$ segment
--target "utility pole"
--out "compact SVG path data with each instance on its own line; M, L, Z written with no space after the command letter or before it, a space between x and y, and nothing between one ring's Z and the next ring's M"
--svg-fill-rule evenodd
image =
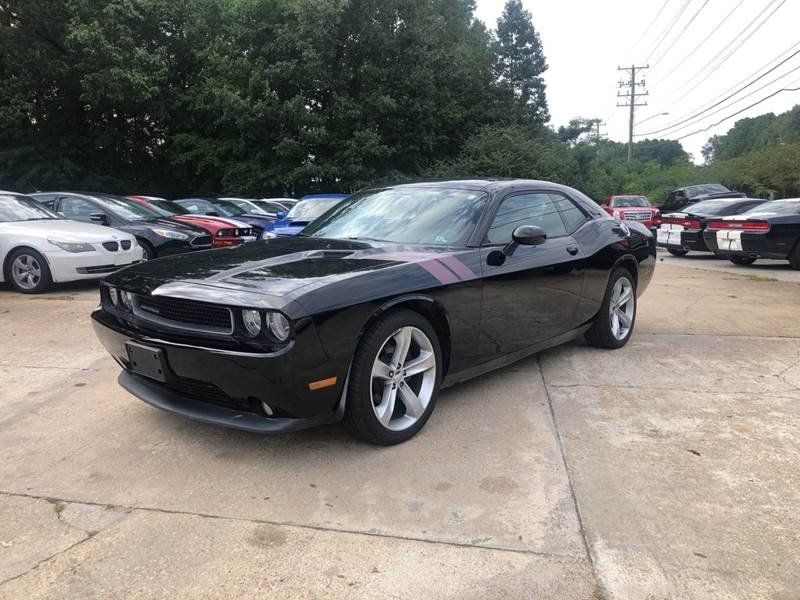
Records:
M618 92L618 97L627 98L627 103L620 104L618 100L617 106L622 107L629 107L629 122L628 163L632 159L635 107L642 106L646 106L647 102L637 103L637 98L647 96L648 92L644 90L645 84L644 78L640 81L636 82L636 77L637 71L641 71L649 69L649 65L643 66L639 66L631 65L631 67L618 67L617 71L624 71L630 75L628 80L620 80L618 86L621 90L628 87L628 91ZM643 91L637 92L637 88L642 88Z
M598 144L601 138L600 128L606 124L601 121L602 120L596 119L594 125L595 123L595 142Z

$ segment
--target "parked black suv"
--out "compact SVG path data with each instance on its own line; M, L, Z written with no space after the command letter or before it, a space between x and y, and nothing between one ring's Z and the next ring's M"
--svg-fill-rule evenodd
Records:
M700 201L719 198L743 198L747 196L744 193L732 191L720 184L700 184L679 188L671 192L664 203L660 208L662 213L678 211L684 207Z

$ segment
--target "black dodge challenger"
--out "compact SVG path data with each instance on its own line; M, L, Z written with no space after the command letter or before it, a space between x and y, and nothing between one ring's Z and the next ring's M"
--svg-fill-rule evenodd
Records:
M709 248L717 254L725 256L735 264L742 265L750 265L760 258L788 260L792 268L800 270L800 199L787 199L766 202L738 216L724 218L710 221L704 235L705 241Z
M655 241L644 225L616 221L580 192L551 182L521 180L465 180L392 186L362 191L334 207L295 237L269 239L235 248L212 250L147 262L110 275L101 286L101 306L92 315L97 336L123 369L118 381L129 392L154 406L198 420L256 432L287 431L342 420L354 435L378 444L396 444L419 432L433 411L440 388L472 378L583 334L592 345L605 348L623 347L633 332L638 298L651 280L655 262Z

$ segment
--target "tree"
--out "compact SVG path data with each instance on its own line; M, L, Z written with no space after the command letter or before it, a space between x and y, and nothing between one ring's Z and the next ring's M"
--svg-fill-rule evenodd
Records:
M512 94L524 122L535 125L546 123L550 119L545 92L545 85L542 75L548 68L543 51L540 37L533 24L531 14L523 8L521 0L507 0L502 14L497 23L496 40L494 44L495 60L495 76L501 89L508 91Z

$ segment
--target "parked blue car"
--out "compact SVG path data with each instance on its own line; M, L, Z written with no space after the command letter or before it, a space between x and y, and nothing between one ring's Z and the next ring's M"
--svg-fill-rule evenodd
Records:
M309 224L328 210L349 196L348 194L315 194L304 196L287 214L278 213L278 219L265 230L263 237L268 238L278 236L292 236L296 235Z
M188 198L175 200L175 202L179 204L194 214L228 217L251 225L256 233L259 239L263 231L276 221L273 217L266 215L262 215L250 214L232 201L210 198Z

